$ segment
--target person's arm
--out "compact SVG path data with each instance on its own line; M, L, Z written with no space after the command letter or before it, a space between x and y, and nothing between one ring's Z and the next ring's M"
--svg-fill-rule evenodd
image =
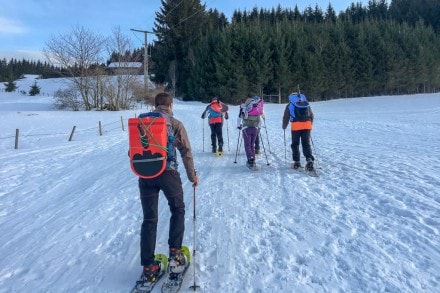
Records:
M204 111L201 116L202 119L205 119L206 117L206 112L208 111L209 105L208 105Z
M243 115L243 108L240 107L239 111L239 115L237 121L237 127L238 129L242 129Z
M176 142L175 146L179 151L181 156L183 164L185 168L187 175L189 181L197 185L199 180L196 174L194 166L194 162L189 139L185 128L181 122L173 118L174 122L173 126Z
M285 129L286 129L289 122L290 121L290 117L289 104L288 104L285 109L283 116L282 123L282 128Z

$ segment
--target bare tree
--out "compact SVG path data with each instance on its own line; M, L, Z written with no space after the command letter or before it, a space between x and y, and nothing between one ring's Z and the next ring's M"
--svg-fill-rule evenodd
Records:
M132 45L129 38L121 33L120 26L113 29L113 35L108 39L107 46L107 53L112 56L116 56L116 69L117 67L116 76L109 81L108 79L105 87L108 104L109 109L117 110L129 108L133 101L134 85L136 83L137 73L133 72L129 65L132 62L130 54L126 53L132 51Z
M66 34L61 34L56 37L52 37L46 44L44 51L46 58L53 64L57 66L61 66L67 70L75 85L78 89L82 98L85 109L88 110L92 109L97 103L94 99L92 88L93 84L90 70L102 61L102 53L105 40L102 36L96 34L82 27L77 26L73 28L71 32Z
M54 95L54 104L57 109L61 109L70 108L75 111L79 111L80 107L82 106L82 102L78 95L78 91L74 88L70 87L71 88L61 89L56 91Z

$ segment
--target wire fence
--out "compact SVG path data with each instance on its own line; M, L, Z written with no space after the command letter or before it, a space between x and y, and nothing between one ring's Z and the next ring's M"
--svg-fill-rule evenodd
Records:
M102 136L105 134L119 130L124 132L126 128L125 121L122 115L119 120L103 123L99 120L97 126L93 126L86 128L77 129L77 127L73 125L71 132L32 133L20 134L20 129L15 129L15 135L10 135L0 136L0 140L15 139L14 148L17 149L19 148L19 143L20 139L30 137L64 137L68 141L72 141L75 133L79 133L96 132L98 136Z

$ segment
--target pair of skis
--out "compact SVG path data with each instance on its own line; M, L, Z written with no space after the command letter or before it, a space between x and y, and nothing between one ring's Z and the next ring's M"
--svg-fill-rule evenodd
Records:
M154 282L146 282L142 281L142 274L134 287L131 291L131 293L146 293L151 292L163 276L167 275L166 279L162 285L161 292L164 293L175 293L179 291L182 285L184 278L186 272L190 264L191 258L189 248L185 246L182 246L182 252L186 258L186 265L184 269L181 273L174 273L169 271L168 262L168 257L163 254L155 254L155 260L161 262L161 270L159 275Z

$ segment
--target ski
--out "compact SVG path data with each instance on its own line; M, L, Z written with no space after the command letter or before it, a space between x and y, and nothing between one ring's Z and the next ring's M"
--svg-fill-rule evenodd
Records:
M187 263L184 269L181 273L173 273L169 271L169 266L167 272L168 272L168 276L167 277L162 285L161 292L164 293L174 293L179 292L183 282L185 274L189 268L191 259L190 252L189 248L185 246L182 246L181 250L184 255L185 255Z
M214 153L216 157L221 157L225 154L224 153L222 150L221 152L219 151L215 153Z
M161 268L160 273L155 282L145 282L142 280L142 276L136 281L136 285L134 287L130 292L133 293L146 293L151 292L160 279L164 276L167 270L168 261L168 257L164 254L156 254L155 256L155 260L160 261L161 265L160 264Z

